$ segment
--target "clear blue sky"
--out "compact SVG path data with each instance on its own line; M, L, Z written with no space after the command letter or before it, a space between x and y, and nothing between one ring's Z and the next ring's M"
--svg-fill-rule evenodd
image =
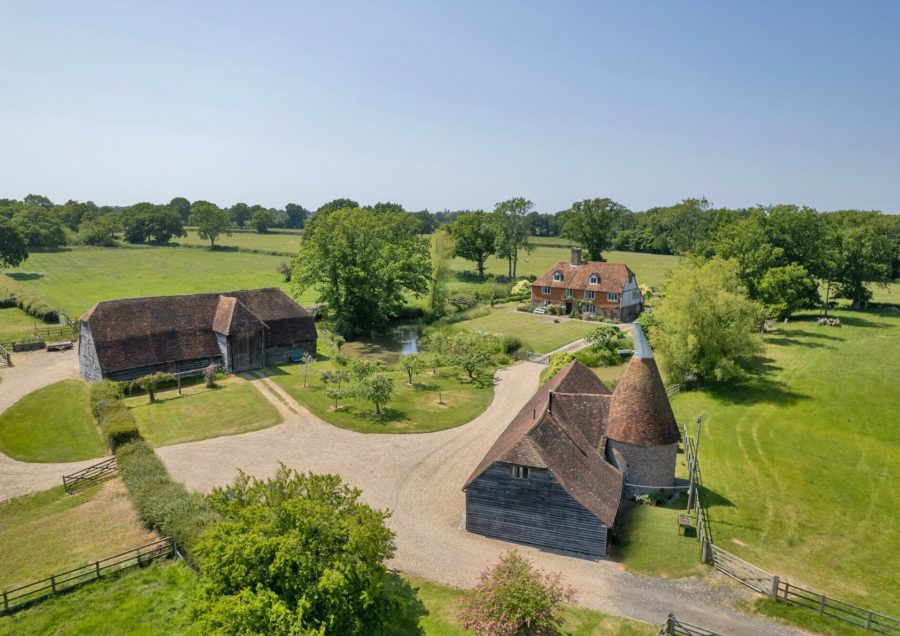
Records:
M557 211L582 198L609 196L636 210L699 195L728 207L792 201L825 209L852 207L900 212L900 1L731 1L501 2L431 1L407 2L49 2L0 0L0 197L42 192L56 201L90 198L101 204L207 198L225 206L239 200L279 207L292 200L311 208L342 195L367 203L392 199L409 209L486 208L507 197L526 196L542 211Z

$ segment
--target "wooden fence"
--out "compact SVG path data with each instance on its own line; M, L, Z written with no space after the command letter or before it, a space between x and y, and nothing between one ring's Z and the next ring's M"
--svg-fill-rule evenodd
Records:
M83 488L88 486L116 472L117 468L116 458L113 457L68 475L63 475L62 477L64 488L67 493L72 494Z
M702 477L698 460L696 441L688 437L686 428L682 427L685 455L690 474L688 509L696 521L702 562L709 563L723 573L755 591L776 601L789 603L815 611L822 615L855 625L868 631L893 636L900 636L900 620L860 607L790 584L721 548L713 543L707 510L702 501ZM687 634L694 632L660 632L660 633Z
M2 345L0 345L0 366L11 367L11 357L9 351Z
M175 556L177 554L174 539L165 538L110 557L39 580L20 587L2 592L2 614L11 613L52 596L71 590L85 583L99 579L116 571L147 564L159 558Z
M546 365L550 364L549 363L549 354L540 354L532 352L525 352L524 359L528 361Z
M673 614L669 614L666 620L661 626L656 636L720 636L719 634L678 620Z

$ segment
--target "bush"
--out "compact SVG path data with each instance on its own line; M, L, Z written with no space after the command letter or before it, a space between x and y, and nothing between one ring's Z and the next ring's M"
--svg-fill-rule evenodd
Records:
M95 419L99 420L104 410L111 404L121 399L124 394L124 386L118 382L107 380L103 380L91 386L89 399L91 411Z
M124 391L124 387L121 383L104 380L92 386L90 393L90 405L91 411L98 425L112 452L123 445L141 438L137 424L129 408L121 401Z
M191 551L202 533L208 526L218 520L218 516L202 495L190 493L179 483L173 481L151 447L145 441L133 441L120 447L116 453L119 470L142 522L148 527L174 539L176 543L187 552L187 557L194 563Z
M570 352L561 352L557 353L551 354L549 358L549 365L540 373L540 382L542 385L555 376L563 367L574 359L575 359L575 355Z
M482 573L476 587L468 596L466 604L460 612L460 618L464 627L472 630L480 636L548 636L560 633L560 628L563 622L561 612L565 603L572 603L575 599L575 590L562 584L558 574L546 574L536 569L530 561L515 550L511 550L500 558L500 562Z
M516 307L516 311L523 312L530 312L532 311L532 307L530 305L526 304L521 304Z
M503 352L509 355L512 355L522 347L522 342L520 338L510 335L506 335L501 338L501 344Z

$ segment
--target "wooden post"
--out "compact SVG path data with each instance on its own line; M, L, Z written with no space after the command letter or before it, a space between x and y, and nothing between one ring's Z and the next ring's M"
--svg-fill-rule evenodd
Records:
M820 596L819 611L820 615L824 614L825 605L826 601L826 597L823 595Z
M4 612L6 612L9 610L8 593L9 592L5 591L3 593L3 598Z
M674 626L674 618L673 614L669 613L666 620L666 635L675 635Z
M52 593L56 594L56 588L55 575L54 575L50 577Z
M182 395L181 379L181 375L177 373L176 377L177 379L178 395Z
M865 630L869 631L871 629L871 625L873 616L873 612L872 611L868 611Z
M95 568L97 579L101 579L101 575L100 562L98 561L96 562L95 563Z
M778 594L779 580L780 580L778 576L773 576L772 580L771 595L772 599L778 601Z

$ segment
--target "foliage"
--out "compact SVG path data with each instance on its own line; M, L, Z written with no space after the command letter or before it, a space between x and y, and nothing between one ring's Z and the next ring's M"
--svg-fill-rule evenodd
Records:
M104 214L85 221L81 224L78 235L78 241L83 244L101 247L112 247L117 246L116 235L121 229L121 225L119 216L115 214Z
M612 326L598 326L586 335L585 339L591 343L591 347L593 351L599 354L599 360L603 366L609 366L621 363L621 356L617 351L629 348L631 344L629 338L623 331L616 327Z
M386 364L381 360L360 359L354 359L349 362L350 367L349 374L355 381L360 382L384 369Z
M890 280L892 260L900 253L900 244L896 234L892 237L890 224L896 222L876 212L842 211L828 215L829 237L828 251L831 269L827 278L837 284L837 296L851 300L851 308L861 309L872 295L867 283L883 284Z
M28 258L28 243L23 233L11 222L0 216L0 268L12 267L16 267Z
M272 479L262 481L242 474L227 488L216 488L208 497L212 505L227 521L213 526L196 547L202 564L200 588L194 614L204 632L284 635L305 634L375 635L391 633L394 624L402 617L403 606L391 587L384 561L394 555L393 534L384 524L390 513L373 509L360 501L361 492L344 484L337 475L300 474L282 466Z
M606 250L611 244L614 230L621 216L629 211L624 206L608 198L596 198L573 203L569 209L561 213L563 220L562 236L569 238L586 248L588 260L603 261L602 251Z
M183 197L175 197L169 201L168 207L179 215L183 223L187 223L192 209L191 201Z
M239 228L243 228L250 219L252 213L249 206L245 203L240 202L234 204L228 209L233 221Z
M749 299L740 277L740 268L736 263L716 257L705 263L689 261L677 268L665 289L664 297L654 310L656 325L650 334L652 344L659 352L663 368L671 382L680 382L692 376L701 382L705 379L729 380L743 375L743 369L761 349L758 333L763 313L759 304Z
M444 303L447 297L447 284L450 277L450 265L454 250L454 240L443 228L434 233L431 243L431 274L429 286L428 307L429 316L434 319L444 315L445 311Z
M479 210L459 215L454 222L447 226L447 230L455 242L454 255L476 263L480 280L484 278L484 264L486 259L495 252L497 236L495 225L490 217L483 210Z
M758 286L766 271L777 264L784 251L770 242L765 229L765 218L762 212L758 211L742 221L726 226L717 234L716 254L724 259L733 259L737 265L739 277L751 298L757 298Z
M139 388L147 393L151 403L155 402L156 396L156 391L159 385L163 383L175 381L175 377L172 373L159 372L146 375L132 381L131 386Z
M315 287L319 302L326 304L325 313L335 321L335 330L344 335L381 326L403 306L408 294L420 295L427 291L430 272L428 242L417 234L418 221L406 213L389 211L381 212L356 208L319 213L307 223L299 252L294 261L294 283L299 291Z
M447 339L443 353L448 354L453 363L465 370L470 380L474 379L479 368L486 366L490 363L492 352L499 352L499 340L496 336L468 331L459 331L454 333Z
M549 636L561 633L562 619L561 613L566 603L574 603L576 590L563 584L558 574L546 574L536 569L530 561L514 549L501 556L499 563L482 573L475 588L468 596L467 601L460 614L462 624L480 636Z
M534 205L531 201L521 197L517 197L497 203L492 214L492 219L495 230L495 251L499 257L507 259L508 265L508 275L511 280L517 277L517 271L519 250L524 249L530 252L528 216Z
M304 386L307 386L309 372L312 366L316 361L316 356L312 355L308 353L304 353L300 358L299 363L303 371L304 379Z
M394 392L393 380L382 374L372 374L360 380L358 385L355 390L356 394L374 404L376 415L381 416L381 406L385 405L390 399Z
M306 220L309 215L309 211L299 204L291 203L287 203L285 207L286 218L285 227L295 229L303 228Z
M12 223L30 247L56 247L66 244L66 237L62 220L55 210L35 205L26 205L12 216Z
M258 233L262 234L266 233L271 226L275 223L276 219L275 214L266 209L262 208L253 211L250 219L250 223Z
M286 262L281 262L276 268L277 273L281 275L285 283L290 283L292 274L292 269L290 263Z
M428 367L428 361L421 353L411 353L401 357L398 365L402 370L408 374L409 384L412 385L414 375L423 371Z
M123 383L107 380L101 380L90 387L90 409L110 448L114 452L116 448L127 443L141 438L134 416L122 401L124 394L124 387Z
M162 462L145 441L133 441L119 447L116 451L117 462L121 476L130 494L141 521L149 528L158 531L164 536L171 536L180 547L187 552L187 556L192 560L194 546L204 530L218 519L218 515L202 495L188 492L183 485L172 480Z
M542 385L554 377L562 368L575 359L575 354L571 352L558 352L550 355L547 366L542 371L540 375L540 382Z
M764 274L759 284L758 290L759 298L764 305L768 316L781 320L789 317L799 309L814 307L819 299L818 287L804 266L796 263L784 266L771 268Z
M518 336L512 335L505 335L500 338L502 351L508 355L512 355L520 349L522 348L522 341Z
M521 279L514 284L511 290L511 297L517 300L525 300L530 299L532 286L531 281L525 279Z
M316 211L316 216L333 212L344 209L355 209L360 207L359 203L349 198L339 198L321 205Z
M189 223L197 226L198 236L202 239L209 240L211 248L215 246L216 239L222 234L231 235L232 218L230 213L207 201L199 200L190 205Z
M126 240L131 243L143 243L148 242L159 245L167 244L174 237L185 237L183 222L179 213L166 206L160 206L145 202L132 205L121 213L122 228Z

